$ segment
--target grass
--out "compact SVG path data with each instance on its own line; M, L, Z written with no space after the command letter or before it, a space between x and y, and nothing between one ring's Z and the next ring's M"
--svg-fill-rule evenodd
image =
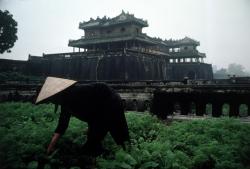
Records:
M223 169L250 168L250 125L241 123L237 119L229 118L211 118L203 120L199 120L179 122L174 122L168 125L149 114L138 114L130 111L126 116L130 132L131 142L126 151L116 145L110 135L107 135L103 143L105 148L110 151L97 158L95 167L102 169L147 169L151 168L162 169L197 169L208 168ZM92 161L81 154L80 149L82 145L86 140L86 132L87 124L80 121L75 118L71 119L69 127L65 134L60 141L55 152L49 157L45 155L46 149L57 123L58 118L58 114L53 113L54 108L53 105L42 105L36 106L29 103L11 103L0 103L0 163L1 169L13 169L36 168L41 161L45 161L46 164L44 168L80 168L82 164L90 163L93 165Z

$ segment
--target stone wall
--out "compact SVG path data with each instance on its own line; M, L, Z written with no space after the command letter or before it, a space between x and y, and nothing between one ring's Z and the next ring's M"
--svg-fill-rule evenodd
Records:
M26 61L17 60L1 59L0 60L0 72L24 72L26 67Z
M172 63L170 64L169 65L169 70L168 68L169 76L170 74L169 80L183 80L184 77L188 77L190 79L201 79L212 80L213 78L212 64L200 63Z
M0 59L0 72L15 71L29 75L38 76L54 76L79 80L130 80L134 81L147 80L165 80L182 81L186 76L192 79L202 79L211 80L213 77L212 68L211 64L199 63L169 63L167 56L155 55L145 52L125 51L122 50L118 51L93 52L91 53L87 52L60 54L51 54L40 57L34 56L29 57L28 61L21 61Z
M152 101L152 112L159 117L165 119L168 115L172 115L175 112L179 112L183 115L194 114L194 113L199 116L203 116L204 114L208 115L207 108L211 104L211 115L214 117L218 117L222 116L223 112L223 105L228 104L230 108L228 114L230 116L240 116L240 105L244 104L248 107L247 111L247 116L250 116L250 104L249 97L250 99L249 87L244 88L244 86L237 85L236 89L238 90L233 89L233 84L231 89L226 87L220 86L211 85L209 89L204 87L205 88L196 89L192 88L186 88L186 92L184 88L176 88L176 92L160 91L155 90L154 95Z
M130 52L118 51L111 51L109 52L92 54L90 55L84 53L80 56L74 57L51 57L51 58L44 56L39 58L37 57L30 57L27 63L27 67L28 71L31 75L50 76L54 76L74 79L79 80L140 80L166 80L168 77L166 71L166 67L168 66L168 62L166 58L162 56L157 56L150 54Z

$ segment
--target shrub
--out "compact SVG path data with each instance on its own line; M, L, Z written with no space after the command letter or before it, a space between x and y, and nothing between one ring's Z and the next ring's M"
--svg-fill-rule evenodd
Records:
M239 120L231 118L211 118L203 120L176 122L167 125L163 122L148 114L138 114L130 111L126 116L130 132L131 142L125 151L120 147L116 145L111 136L108 134L103 143L105 148L109 151L96 159L96 167L102 169L149 169L153 168L162 169L185 169L189 168L194 169L213 168L217 169L234 168L250 168L250 156L250 125L241 123ZM94 165L94 160L81 154L80 150L82 145L86 140L86 132L87 124L80 121L74 118L71 119L69 127L66 133L60 141L55 152L50 156L45 155L46 149L57 123L58 118L58 114L53 113L54 106L50 105L41 105L35 106L29 103L5 103L0 105L0 165L2 169L29 168L37 168L37 166L43 164L45 168L79 168L84 165Z

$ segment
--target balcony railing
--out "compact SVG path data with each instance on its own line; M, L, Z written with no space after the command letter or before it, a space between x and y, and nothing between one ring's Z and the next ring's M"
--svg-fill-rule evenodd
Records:
M84 36L81 37L81 39L75 40L69 40L69 43L74 42L79 42L83 40L96 40L101 39L116 38L131 37L131 36L134 37L139 37L145 39L154 41L153 40L153 39L148 36L144 33L113 33L109 34L104 34L93 36L88 37Z
M170 54L176 57L181 56L181 57L186 55L187 56L193 55L197 55L203 58L207 57L206 56L206 54L204 53L202 53L197 50L189 50L185 51L174 51L170 52Z

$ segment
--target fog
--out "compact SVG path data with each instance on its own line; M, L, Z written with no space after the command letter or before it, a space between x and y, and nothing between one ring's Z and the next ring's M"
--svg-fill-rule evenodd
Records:
M250 0L135 0L108 0L104 1L92 0L0 0L0 10L8 10L12 13L14 18L18 23L18 39L10 53L0 54L0 58L23 60L27 60L29 54L41 56L44 53L50 53L71 52L72 48L68 47L68 39L77 39L84 35L82 30L78 30L79 22L86 21L91 17L93 18L106 16L111 17L119 15L123 9L126 12L133 13L136 17L146 19L150 27L144 28L144 32L153 37L159 37L163 39L179 39L187 36L200 41L201 45L198 49L207 54L206 62L211 63L219 68L226 67L231 63L235 63L243 65L248 70L250 70Z

